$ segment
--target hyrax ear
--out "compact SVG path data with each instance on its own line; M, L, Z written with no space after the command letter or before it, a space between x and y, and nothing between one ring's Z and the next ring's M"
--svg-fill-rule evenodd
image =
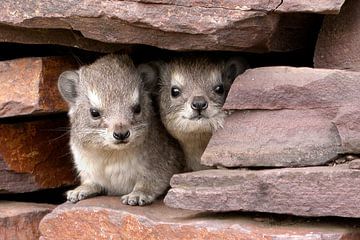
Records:
M71 104L75 103L76 97L78 96L77 91L79 80L79 76L78 71L65 71L59 76L58 81L58 88L60 93L65 100Z
M146 64L140 64L137 68L144 86L146 90L150 91L154 91L156 88L159 82L160 72L160 70L163 64L160 60L156 62L150 62Z
M225 62L225 66L223 74L224 78L231 83L238 75L244 72L248 68L248 64L246 60L244 58L238 57L235 57L231 58Z

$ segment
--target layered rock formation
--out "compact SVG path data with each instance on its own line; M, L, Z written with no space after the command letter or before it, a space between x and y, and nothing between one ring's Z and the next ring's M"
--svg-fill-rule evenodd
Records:
M323 165L345 153L360 153L360 147L356 142L360 139L358 123L360 116L356 107L360 104L358 93L360 89L360 73L347 71L304 68L282 67L268 67L264 68L252 69L235 79L223 109L234 111L232 115L227 118L223 129L216 132L203 155L202 163L211 166L239 167L243 166L284 167Z
M54 205L46 204L27 203L21 202L16 202L0 201L0 235L1 239L17 239L21 240L32 239L39 239L40 235L38 228L41 219L54 208Z
M204 240L213 239L258 240L259 239L300 239L304 240L323 239L339 240L344 239L354 240L360 238L360 233L358 229L346 224L328 223L312 221L310 222L275 219L270 217L261 217L234 215L212 215L201 212L172 209L165 206L161 202L156 202L152 206L138 207L125 206L115 197L100 197L82 201L76 204L67 203L57 208L43 219L40 225L42 239L86 239L90 236L97 239L163 239L167 240L194 239Z
M360 193L358 186L360 183L359 170L351 170L347 164L342 166L330 167L288 168L267 170L250 171L248 170L211 170L179 175L175 175L172 179L171 184L172 188L166 197L165 203L172 207L206 211L248 211L278 213L305 216L326 216L359 217L360 215L358 208L360 201L358 197Z
M0 62L0 80L1 84L0 93L0 118L24 115L29 115L64 112L67 112L67 104L61 97L57 89L57 80L59 75L65 70L78 68L78 65L74 59L69 57L47 57L43 58L28 58L5 61Z
M221 50L266 52L271 51L289 51L306 47L312 44L314 32L312 27L319 22L319 17L304 13L337 13L345 0L328 0L315 4L309 1L221 1L96 1L70 1L62 2L50 0L40 2L36 1L29 1L25 4L19 4L15 2L6 0L0 13L1 33L0 41L7 42L36 43L51 43L107 52L122 48L118 46L105 46L101 42L125 44L144 44L174 50ZM63 37L56 38L55 34ZM290 15L282 13L294 13Z

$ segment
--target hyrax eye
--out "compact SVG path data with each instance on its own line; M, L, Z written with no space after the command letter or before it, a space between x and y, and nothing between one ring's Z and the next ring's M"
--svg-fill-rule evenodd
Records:
M101 117L99 116L101 116L99 111L97 109L91 108L90 109L90 113L92 117L92 118L97 119Z
M224 92L224 86L221 84L214 87L215 94L216 93L220 95L222 95Z
M140 114L141 112L141 108L140 104L136 104L133 108L134 109L132 109L134 114Z
M172 87L171 90L171 96L175 98L179 96L180 96L181 92L181 90L177 87Z

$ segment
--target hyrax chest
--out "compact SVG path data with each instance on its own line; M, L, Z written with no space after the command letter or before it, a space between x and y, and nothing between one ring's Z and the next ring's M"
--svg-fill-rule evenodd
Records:
M80 149L76 149L77 154L75 154L75 163L79 172L82 181L91 181L102 186L106 190L109 195L113 194L120 195L130 193L138 180L139 180L139 176L144 176L145 168L144 164L140 164L140 162L143 157L140 152L122 151L114 151L110 152L90 150Z

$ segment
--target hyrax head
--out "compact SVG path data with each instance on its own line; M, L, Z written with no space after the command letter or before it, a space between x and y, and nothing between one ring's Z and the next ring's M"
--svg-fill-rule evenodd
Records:
M238 58L233 58L226 61L213 61L207 58L181 58L166 64L162 67L160 74L161 83L160 98L160 106L161 116L165 126L173 135L179 133L195 132L197 133L206 132L210 133L222 126L225 114L222 110L222 107L232 82L237 75L245 71L247 66L245 60Z
M80 144L98 147L105 149L121 149L140 144L143 140L148 129L152 114L151 102L148 91L152 85L152 80L156 79L151 68L141 64L137 69L134 65L131 59L125 55L107 55L90 65L82 67L77 71L67 71L61 74L58 81L58 87L61 94L68 103L70 108L69 112L72 128L72 137L76 139Z

